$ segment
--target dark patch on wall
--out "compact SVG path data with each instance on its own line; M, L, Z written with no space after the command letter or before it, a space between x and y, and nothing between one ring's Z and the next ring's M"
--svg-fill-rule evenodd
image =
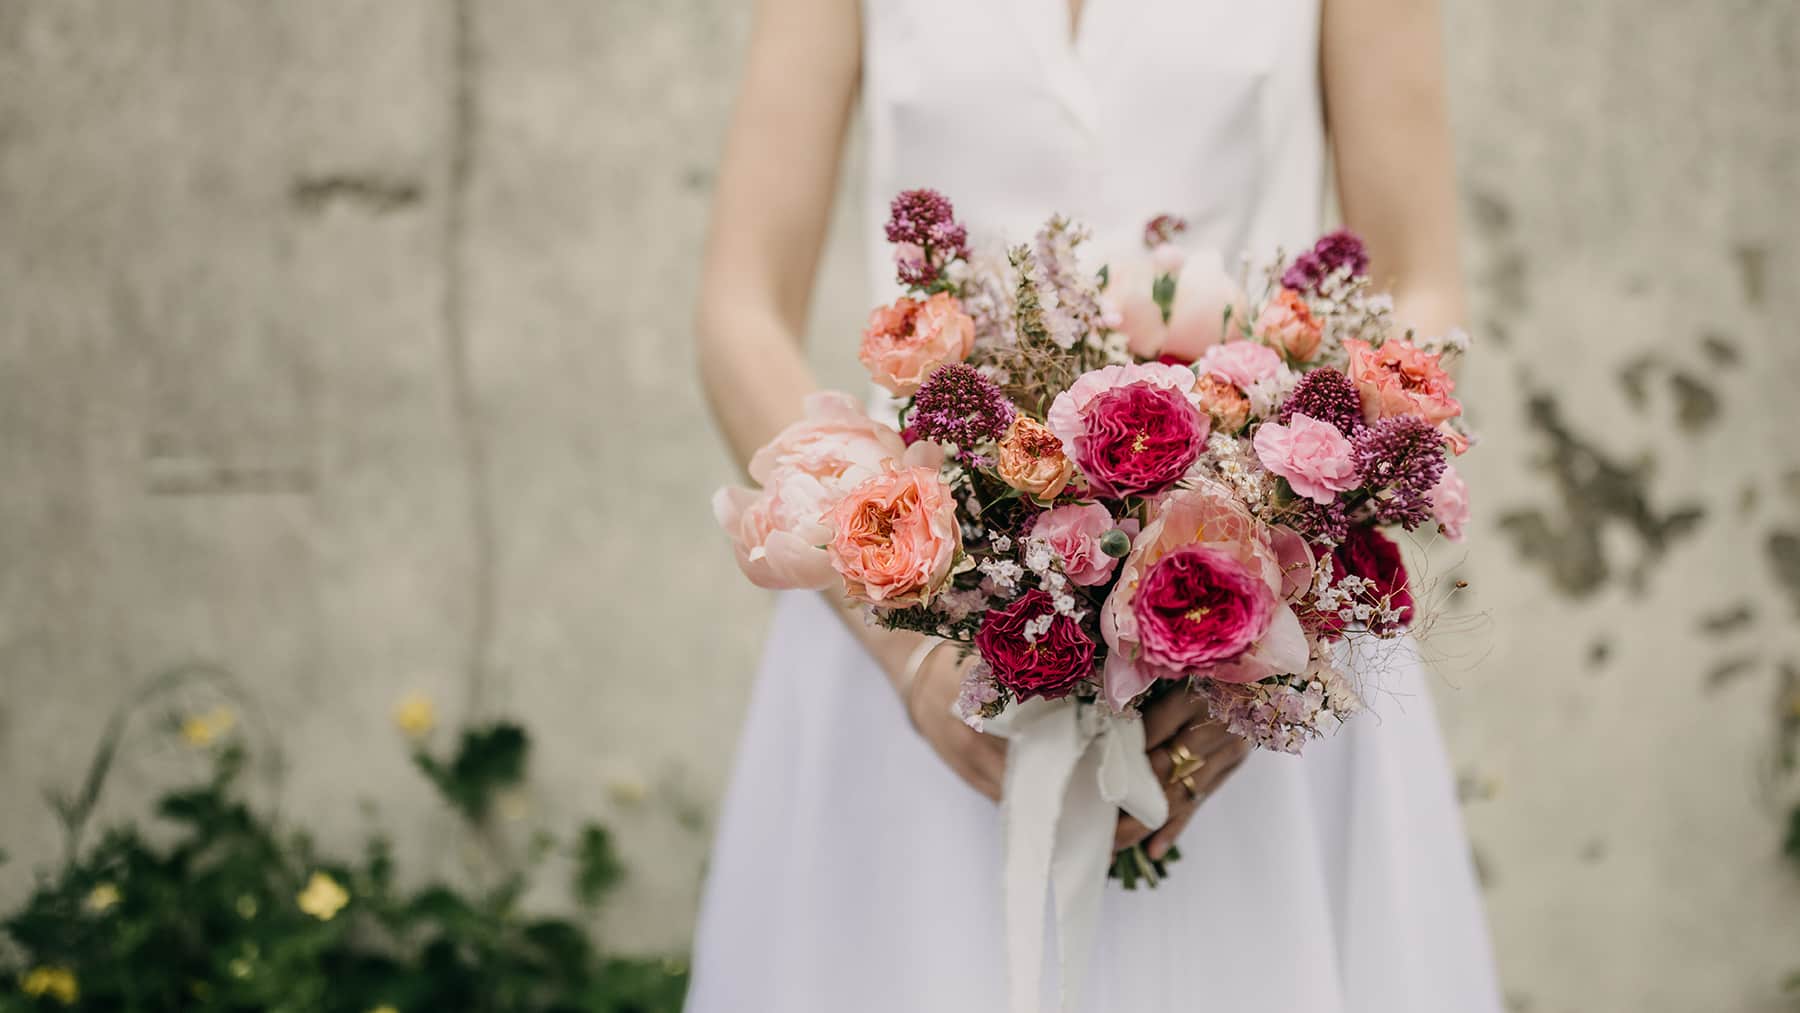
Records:
M1765 545L1765 555L1776 579L1793 602L1796 611L1800 613L1800 533L1785 531L1775 531L1768 536Z
M1686 431L1691 434L1700 432L1717 420L1720 408L1720 401L1717 394L1693 375L1682 371L1676 371L1669 376L1670 386L1675 398L1677 423Z
M1701 337L1700 344L1707 357L1716 365L1730 367L1738 365L1742 360L1741 352L1735 342L1726 336L1709 332Z
M1610 659L1611 651L1611 642L1604 638L1596 639L1590 646L1588 653L1588 664L1591 671L1596 674L1605 667Z
M1700 631L1712 637L1725 636L1739 631L1754 623L1755 613L1753 608L1748 602L1740 602L1728 608L1702 616L1699 623Z
M1642 355L1627 361L1618 371L1618 380L1627 399L1633 408L1640 411L1646 406L1648 395L1647 381L1649 372L1656 366L1655 357L1648 355Z
M290 202L305 213L318 214L334 204L343 204L368 213L385 214L412 207L423 199L424 188L418 181L406 178L351 174L334 174L296 179L290 190Z
M713 179L712 171L703 167L691 167L682 174L681 183L685 189L695 192L704 192L711 186Z
M1599 838L1595 838L1588 841L1583 847L1579 855L1582 862L1589 864L1598 864L1606 858L1608 851L1606 840Z
M1766 297L1768 252L1766 248L1757 244L1741 244L1734 252L1739 272L1740 280L1746 301L1753 306L1761 305Z
M1724 659L1714 664L1706 674L1704 685L1708 691L1716 691L1739 679L1754 669L1757 659L1753 656L1739 656Z
M1695 529L1704 516L1704 508L1692 504L1661 513L1650 502L1648 488L1651 468L1648 460L1629 466L1618 462L1575 433L1562 416L1558 403L1549 393L1537 392L1528 397L1527 412L1531 425L1543 435L1549 447L1537 466L1549 475L1557 501L1552 507L1524 507L1501 514L1500 523L1524 561L1542 566L1558 589L1575 598L1591 594L1607 582L1613 571L1601 538L1608 523L1624 526L1642 546L1641 556L1625 575L1632 586L1640 586L1647 570L1658 562L1672 544ZM1796 595L1800 597L1800 545L1797 541L1795 567Z

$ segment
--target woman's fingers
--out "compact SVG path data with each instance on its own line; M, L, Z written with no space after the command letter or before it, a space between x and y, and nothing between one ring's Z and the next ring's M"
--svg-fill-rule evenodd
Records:
M1204 769L1194 775L1197 789L1194 798L1188 798L1185 786L1177 786L1175 790L1182 796L1179 803L1171 796L1170 819L1150 836L1146 849L1151 859L1161 859L1176 842L1180 834L1201 804L1246 758L1251 748L1248 742L1240 739L1236 744L1226 746L1212 755Z
M1203 702L1195 695L1184 690L1178 690L1167 694L1145 710L1144 719L1147 744L1152 747L1161 746L1183 728L1205 719L1207 710Z
M1159 858L1176 839L1200 804L1248 754L1252 746L1245 740L1229 734L1218 723L1208 722L1182 731L1170 745L1179 744L1202 763L1189 774L1194 786L1193 792L1180 780L1171 778L1173 763L1171 750L1166 746L1151 751L1152 766L1167 795L1170 817L1155 833L1134 818L1122 814L1115 831L1115 851L1149 839L1152 858Z

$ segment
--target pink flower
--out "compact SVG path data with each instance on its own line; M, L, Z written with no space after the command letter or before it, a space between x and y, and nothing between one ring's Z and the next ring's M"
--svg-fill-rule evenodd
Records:
M1115 498L1158 491L1177 481L1201 455L1211 422L1196 404L1195 375L1184 366L1163 364L1111 365L1084 374L1054 400L1047 415L1047 424L1076 462L1096 495Z
M974 641L995 679L1021 700L1036 697L1055 699L1066 696L1076 683L1093 672L1096 646L1090 636L1072 618L1054 613L1050 594L1034 587L1005 607L987 611ZM1031 633L1027 628L1048 618L1049 626L1041 632Z
M1365 421L1372 423L1380 418L1411 413L1420 415L1437 427L1461 413L1461 406L1453 396L1454 382L1439 364L1440 354L1425 352L1404 339L1390 339L1377 348L1364 341L1349 338L1344 343L1349 356L1346 373L1357 387Z
M911 395L940 364L965 360L974 344L974 324L954 296L940 291L921 302L905 296L890 306L878 307L871 313L858 356L876 383L898 396Z
M905 450L898 432L869 418L853 398L838 392L823 391L807 396L804 417L786 428L752 457L748 472L763 488L722 487L713 499L715 519L731 538L738 566L756 586L775 589L828 587L833 579L828 555L820 548L831 532L820 520L845 492L880 471Z
M1061 441L1045 427L1028 416L1019 415L1012 421L998 443L997 473L1006 484L1019 491L1043 501L1051 500L1061 493L1073 474L1074 465L1064 453Z
M939 477L936 467L896 467L863 482L838 501L825 518L831 530L828 550L831 565L843 579L847 596L873 605L902 606L926 603L946 584L961 541L953 493Z
M1255 341L1239 340L1213 346L1195 364L1195 372L1219 377L1232 383L1241 390L1248 391L1257 381L1276 377L1282 369L1281 357L1272 349Z
M1117 525L1106 508L1096 503L1058 506L1038 516L1031 530L1031 537L1041 540L1055 553L1070 581L1078 585L1089 586L1104 584L1110 577L1119 560L1105 554L1101 548L1101 538ZM1127 521L1128 528L1135 529L1136 522Z
M1468 487L1453 465L1446 464L1438 481L1429 494L1432 513L1442 533L1451 541L1462 541L1471 516Z
M1201 405L1211 417L1214 424L1227 433L1235 434L1241 431L1248 421L1251 411L1251 404L1242 392L1232 383L1209 373L1199 375L1196 387Z
M1227 550L1192 544L1172 551L1148 570L1136 592L1133 609L1137 622L1143 662L1179 672L1198 671L1216 662L1233 660L1243 653L1269 628L1277 602L1274 590Z
M1231 682L1251 682L1274 674L1301 672L1309 659L1308 641L1288 601L1304 593L1312 560L1303 540L1293 532L1259 523L1228 489L1208 479L1173 491L1160 499L1121 567L1115 587L1100 610L1101 632L1110 649L1102 679L1106 698L1115 709L1123 709L1158 678L1175 679L1196 676ZM1273 600L1265 623L1247 621L1242 631L1250 643L1236 657L1219 659L1188 669L1171 667L1145 656L1144 630L1137 604L1139 592L1151 570L1168 555L1194 545L1225 554L1267 587ZM1170 599L1164 597L1156 608L1166 611Z
M1300 294L1284 287L1274 299L1269 302L1258 317L1253 328L1258 337L1283 353L1290 362L1300 363L1310 360L1317 352L1322 340L1322 327Z
M1225 311L1230 306L1235 320L1247 313L1244 294L1225 271L1219 253L1209 250L1188 252L1164 242L1151 253L1117 258L1108 264L1107 300L1120 316L1116 329L1127 335L1129 349L1137 358L1151 360L1164 356L1191 363L1209 347L1222 341ZM1167 322L1153 296L1153 283L1162 273L1175 276L1175 289Z
M1252 444L1260 461L1269 471L1287 480L1296 493L1322 505L1332 503L1337 494L1357 487L1358 479L1352 444L1334 426L1301 413L1294 413L1286 426L1269 420L1257 427Z

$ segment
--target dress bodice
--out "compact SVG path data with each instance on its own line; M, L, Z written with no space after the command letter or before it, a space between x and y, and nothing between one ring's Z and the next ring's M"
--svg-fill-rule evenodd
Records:
M1192 245L1214 247L1232 264L1243 253L1264 260L1280 245L1294 249L1316 237L1322 213L1325 150L1318 68L1319 0L1085 0L1079 30L1071 37L1067 0L863 0L863 103L869 138L866 222L875 292L891 289L891 263L880 229L889 199L900 189L929 186L950 196L976 243L1022 242L1053 212L1076 218L1094 230L1102 251L1135 241L1147 219L1165 211L1188 219Z

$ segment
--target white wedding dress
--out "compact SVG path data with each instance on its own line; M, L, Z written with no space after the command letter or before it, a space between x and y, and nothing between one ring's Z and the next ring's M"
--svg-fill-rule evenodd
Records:
M867 229L875 296L891 295L890 260L879 228L895 191L929 185L950 197L975 242L1025 239L1054 211L1088 223L1104 246L1134 242L1147 218L1164 211L1185 216L1193 243L1260 258L1309 243L1321 228L1325 159L1318 63L1319 0L1087 0L1077 40L1071 43L1066 0L865 0L863 101L869 140ZM696 938L689 1013L987 1013L1006 1009L998 809L958 780L912 731L886 679L815 593L789 592L780 597L722 813ZM1363 715L1298 758L1257 752L1202 807L1184 833L1172 878L1155 890L1108 887L1081 1008L1099 1013L1497 1013L1501 1007L1479 896L1423 669L1407 643Z

